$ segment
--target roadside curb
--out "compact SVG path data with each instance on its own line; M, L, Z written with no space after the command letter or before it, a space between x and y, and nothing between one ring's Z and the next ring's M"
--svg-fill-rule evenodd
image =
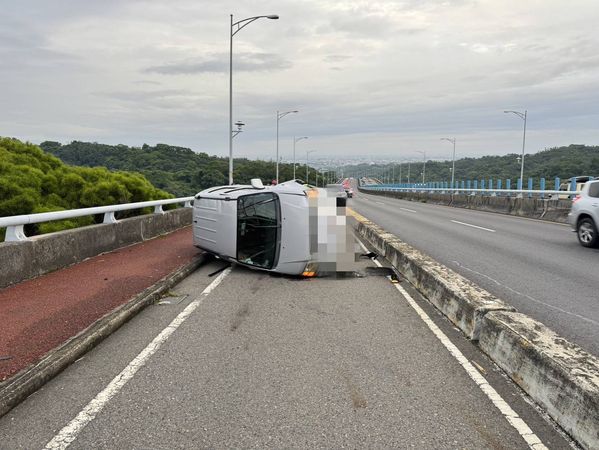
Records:
M582 446L587 449L599 450L599 359L561 337L541 323L521 313L468 280L403 242L395 236L357 213L350 211L356 220L354 226L359 235L366 240L384 257L437 308L501 368L567 432Z
M82 331L51 351L39 361L18 373L0 384L0 417L8 412L80 357L110 335L126 322L147 306L157 301L169 289L188 276L206 261L206 253L202 253L191 261L165 277L125 303L99 319Z

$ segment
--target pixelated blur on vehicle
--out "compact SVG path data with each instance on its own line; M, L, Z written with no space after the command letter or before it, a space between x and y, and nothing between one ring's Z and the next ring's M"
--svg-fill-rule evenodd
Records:
M340 184L333 190L316 188L295 180L265 187L259 179L253 179L251 185L230 185L213 187L202 191L195 196L193 212L193 239L194 245L223 259L255 269L292 275L311 276L337 270L339 265L343 271L353 257L353 240L347 238L348 231L346 225L345 202L340 208L337 204L339 191L345 196L345 192Z

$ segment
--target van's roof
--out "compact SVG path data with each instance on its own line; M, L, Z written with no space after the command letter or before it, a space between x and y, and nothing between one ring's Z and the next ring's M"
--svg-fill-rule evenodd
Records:
M197 194L194 198L206 198L221 199L225 198L230 199L236 199L241 196L246 195L255 194L263 192L275 192L281 194L286 194L305 195L305 191L310 188L294 180L293 180L272 186L266 186L263 188L257 188L250 185L229 185L217 186L206 189Z

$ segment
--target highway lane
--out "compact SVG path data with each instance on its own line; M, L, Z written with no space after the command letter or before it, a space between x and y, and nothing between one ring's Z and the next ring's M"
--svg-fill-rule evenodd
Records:
M493 213L414 202L380 196L358 193L349 205L407 243L422 251L511 304L520 311L542 322L563 336L594 354L599 356L599 250L582 248L567 225L546 222Z
M46 386L0 420L1 448L44 448L47 442L57 443L57 436L67 437L71 448L324 448L359 447L380 448L529 448L521 433L524 426L513 427L441 343L393 284L382 277L298 280L235 268L206 295L200 294L215 281L208 276L217 266L206 266L182 282L161 305L149 307ZM402 283L437 325L479 371L548 448L569 448L568 442L556 432L479 351L413 291L407 283ZM175 326L172 321L201 299L196 308ZM168 336L158 348L153 343L167 331Z

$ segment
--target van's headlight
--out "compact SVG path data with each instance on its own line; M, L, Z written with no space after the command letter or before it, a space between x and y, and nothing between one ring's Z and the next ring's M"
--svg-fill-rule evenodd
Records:
M302 274L302 276L307 277L315 277L317 273L318 266L317 262L312 261L307 263L304 270Z

